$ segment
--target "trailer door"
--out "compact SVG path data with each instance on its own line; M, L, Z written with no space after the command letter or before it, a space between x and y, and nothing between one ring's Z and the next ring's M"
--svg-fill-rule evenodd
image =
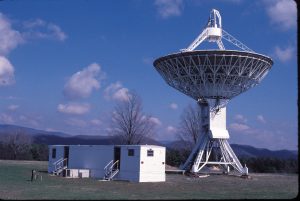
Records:
M114 147L114 161L115 163L118 159L119 163L119 165L118 166L120 170L121 165L120 167L121 163L120 165L121 160L120 162L121 156L121 148L119 147Z

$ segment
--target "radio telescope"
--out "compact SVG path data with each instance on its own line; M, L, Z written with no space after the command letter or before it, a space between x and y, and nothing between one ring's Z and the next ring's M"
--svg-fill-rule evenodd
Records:
M218 10L212 9L207 25L200 35L185 49L181 49L180 52L161 57L156 59L153 64L156 69L166 82L170 86L191 97L196 100L201 109L201 131L195 145L186 161L180 168L197 174L205 165L220 165L225 171L229 172L231 167L243 175L247 175L248 171L247 166L243 167L236 156L228 142L229 134L226 128L226 106L229 100L255 86L260 83L270 70L273 63L271 58L261 54L256 53L224 30L222 28L221 16ZM219 49L215 50L195 50L203 41L216 42ZM222 38L233 44L241 50L225 50L222 40ZM211 154L213 150L214 154Z

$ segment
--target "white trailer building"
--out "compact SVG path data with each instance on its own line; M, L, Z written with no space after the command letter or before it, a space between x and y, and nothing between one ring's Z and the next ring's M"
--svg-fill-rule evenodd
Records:
M165 182L165 147L153 145L49 145L49 155L48 172L52 174L59 175L66 177L79 178L90 177L100 179L113 180L125 180L137 182Z

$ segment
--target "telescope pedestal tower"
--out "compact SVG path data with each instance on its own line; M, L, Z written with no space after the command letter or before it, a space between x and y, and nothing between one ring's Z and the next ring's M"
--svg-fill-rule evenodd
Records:
M199 99L198 104L201 109L201 121L202 126L201 129L201 133L198 138L196 144L193 149L188 158L184 164L181 168L186 170L189 169L195 173L199 172L205 165L219 165L223 168L225 172L229 173L230 166L242 174L248 174L247 168L243 168L241 164L233 151L230 146L227 140L229 136L228 130L226 128L226 107L218 108L214 107L216 101L221 102L225 102L226 105L227 100L217 100L213 99L207 100ZM214 149L214 157L211 156Z

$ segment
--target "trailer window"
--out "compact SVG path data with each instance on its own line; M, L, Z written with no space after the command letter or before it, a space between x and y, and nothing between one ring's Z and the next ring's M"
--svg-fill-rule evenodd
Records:
M134 156L134 149L128 149L128 156Z
M147 156L154 156L154 151L152 149L148 149L150 150L147 150Z
M52 151L52 158L56 158L56 148L53 148Z

